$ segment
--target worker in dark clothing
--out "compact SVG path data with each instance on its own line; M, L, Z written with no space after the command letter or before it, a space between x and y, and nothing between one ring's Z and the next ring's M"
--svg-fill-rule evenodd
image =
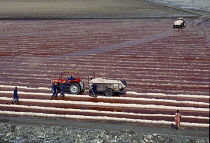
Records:
M93 91L93 96L96 97L97 97L97 85L96 84L92 84L91 87L92 93Z
M65 92L64 94L65 88L65 83L62 83L61 92L61 96L64 97L65 95L64 96Z
M58 95L57 90L57 85L55 83L53 86L53 93L52 97L53 99L55 95L56 99Z
M14 98L12 102L12 103L16 102L19 103L19 99L18 95L17 91L18 93L17 87L15 87L14 92Z
M68 77L68 80L75 80L75 79L72 75L69 79Z
M89 95L90 97L93 93L92 86L93 84L88 82L89 84ZM91 76L90 81L93 79Z

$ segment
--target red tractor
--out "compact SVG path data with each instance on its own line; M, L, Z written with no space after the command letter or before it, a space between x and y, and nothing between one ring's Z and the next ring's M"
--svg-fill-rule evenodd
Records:
M84 84L80 78L79 73L76 71L64 71L64 73L63 71L58 79L52 79L51 81L52 85L52 89L54 84L58 85L57 86L58 92L62 91L61 90L62 84L66 85L65 86L65 92L68 92L70 94L77 94L75 95L79 94L85 90L84 85ZM53 91L53 89L51 90Z

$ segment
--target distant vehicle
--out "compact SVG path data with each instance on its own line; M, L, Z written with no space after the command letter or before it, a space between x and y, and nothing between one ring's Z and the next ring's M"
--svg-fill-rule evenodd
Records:
M113 96L115 94L119 95L120 92L125 89L126 85L126 81L114 80L110 80L99 78L95 78L91 80L90 79L89 84L96 84L97 86L97 92L104 92L104 95L107 96Z
M75 95L79 94L85 90L84 85L84 84L80 78L79 73L76 71L66 71L62 72L58 79L53 79L51 80L52 88L55 83L58 87L58 92L60 92L62 87L62 84L65 84L65 89L64 91L69 93L70 94L77 94Z
M173 27L174 28L182 28L186 27L186 24L184 19L183 18L179 18L174 22Z

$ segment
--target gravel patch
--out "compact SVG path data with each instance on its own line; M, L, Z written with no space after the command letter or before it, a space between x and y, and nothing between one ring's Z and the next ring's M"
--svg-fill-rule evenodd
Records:
M146 134L136 133L132 131L115 131L95 130L75 128L63 126L46 126L42 125L36 126L30 125L32 126L22 126L10 125L0 124L0 142L21 143L38 143L36 142L50 143L54 142L55 143L63 143L61 142L70 143L110 143L149 143L184 143L182 142L191 143L208 143L210 139L206 138L198 138L200 139L185 137L169 137L161 135L153 134Z

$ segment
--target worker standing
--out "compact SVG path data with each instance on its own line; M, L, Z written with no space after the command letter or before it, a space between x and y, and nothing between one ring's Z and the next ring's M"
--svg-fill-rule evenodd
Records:
M13 98L12 103L16 102L19 103L19 100L17 87L15 87L13 97L14 95L14 100Z
M97 97L97 85L96 84L92 84L91 86L94 98L95 97Z
M65 83L62 83L61 92L61 97L64 97L65 95L64 90L65 92Z
M89 96L91 96L91 94L94 94L92 89L92 85L94 84L88 82L89 84ZM90 81L93 79L91 76Z
M175 120L176 128L177 130L180 126L181 119L181 115L179 111L178 109L175 115Z
M52 97L53 99L55 95L56 99L58 95L57 90L57 85L55 83L53 86L53 93Z

